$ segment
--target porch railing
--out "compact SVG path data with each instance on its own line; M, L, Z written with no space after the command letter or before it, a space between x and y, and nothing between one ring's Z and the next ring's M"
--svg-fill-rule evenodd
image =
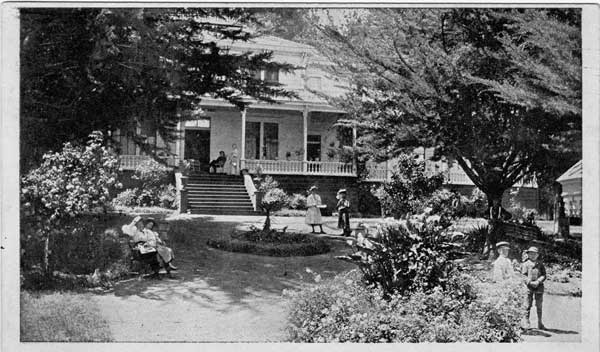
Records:
M145 161L146 161L152 158L146 155L145 155L119 155L119 170L135 170L138 165ZM167 165L172 167L178 165L178 159L171 157L165 158Z
M356 176L356 169L352 163L334 162L306 161L269 160L241 159L241 167L248 170L251 173L255 173L260 169L262 173L269 174L288 174L338 176Z

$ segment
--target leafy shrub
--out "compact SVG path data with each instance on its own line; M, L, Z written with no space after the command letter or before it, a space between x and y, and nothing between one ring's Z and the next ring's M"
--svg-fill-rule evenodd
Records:
M465 216L474 217L482 217L486 216L488 209L487 197L482 191L477 188L474 188L470 197L461 197L461 202L464 206Z
M112 203L113 205L124 206L136 206L137 204L138 192L140 191L136 188L132 189L127 189L118 194L113 200Z
M482 225L475 227L466 233L465 240L465 249L470 252L475 253L481 252L485 244L487 234L489 233L489 225Z
M135 172L132 178L140 181L143 189L152 189L157 188L162 185L169 182L168 178L169 176L167 167L153 159L147 159L136 166Z
M264 231L259 229L253 229L250 231L234 235L229 239L211 239L206 243L211 247L232 252L237 252L260 255L280 257L295 256L306 256L322 254L330 251L330 247L326 241L306 234L280 232L275 230Z
M450 277L446 289L438 287L429 292L417 291L408 296L395 294L389 299L382 299L380 291L362 285L356 272L340 275L334 279L298 292L285 292L290 298L290 310L287 329L290 341L297 342L509 342L521 340L519 326L523 311L521 294L522 284L517 280L499 285L476 283L470 276L454 274Z
M289 206L291 209L300 210L306 210L307 208L307 197L301 194L295 193L290 198L289 202Z
M166 208L173 209L177 209L179 205L178 202L177 192L175 186L171 184L163 185L160 189L158 195L158 203L161 207Z
M465 207L462 201L463 199L457 193L444 189L440 189L433 192L426 200L426 205L430 210L430 214L434 214L449 218L453 218L462 217L466 214Z
M393 173L391 181L383 186L383 196L380 198L385 215L390 215L396 218L400 218L409 213L419 213L423 210L424 200L430 196L433 192L442 186L444 179L443 175L439 174L431 176L425 175L425 163L417 161L412 155L406 154L399 157L397 171Z
M77 146L66 142L60 152L44 154L43 163L37 168L32 170L21 179L21 211L22 217L28 217L28 225L35 228L23 235L37 237L45 242L45 247L43 260L45 272L50 272L49 261L50 254L49 250L51 238L63 234L62 228L68 220L80 214L93 211L110 205L110 191L121 186L117 181L117 156L104 146L103 136L101 132L93 132L85 146Z
M448 259L448 251L450 244L446 242L446 235L443 228L438 221L439 217L431 217L429 221L421 221L417 219L398 221L389 221L383 225L377 233L367 238L359 237L353 244L355 252L349 255L337 258L355 263L363 273L363 278L367 284L380 288L386 297L396 293L403 293L410 291L423 290L427 291L439 286L444 286L449 272L452 268L452 264Z
M118 194L112 203L115 206L134 206L147 207L158 206L169 209L178 209L178 201L177 192L175 186L171 184L164 184L159 186L151 188L143 189L136 188L132 189L128 189Z

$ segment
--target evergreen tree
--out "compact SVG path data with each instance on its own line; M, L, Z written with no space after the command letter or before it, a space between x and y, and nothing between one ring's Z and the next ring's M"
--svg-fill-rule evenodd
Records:
M177 138L175 127L180 118L186 118L184 112L196 108L204 96L226 99L240 108L244 108L248 97L273 102L275 97L289 97L294 95L275 83L265 82L255 78L254 71L274 66L285 72L294 68L289 65L274 63L270 52L251 53L230 51L226 46L238 41L246 41L253 37L249 29L254 24L252 15L242 9L51 9L30 8L21 10L21 166L24 171L38 163L43 152L57 148L66 141L83 140L93 130L107 131L118 129L125 132L147 153L154 155L162 151L136 132L136 126L143 125L155 128L164 141L170 142Z
M311 42L337 64L339 74L347 74L355 86L348 96L335 102L350 113L344 123L358 126L360 132L359 145L374 156L391 157L416 146L435 147L435 156L446 156L458 162L476 186L485 193L490 204L523 177L534 175L543 180L553 180L561 171L554 169L559 161L581 154L581 55L580 15L578 10L544 9L374 9L350 12L331 10L316 25Z

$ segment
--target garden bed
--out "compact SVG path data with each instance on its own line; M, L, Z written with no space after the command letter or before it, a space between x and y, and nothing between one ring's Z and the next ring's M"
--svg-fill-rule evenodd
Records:
M307 234L295 233L290 233L273 230L265 231L254 229L252 230L232 235L231 238L215 239L211 239L207 241L207 245L213 248L234 252L277 257L302 256L308 256L328 253L331 249L328 243L324 240Z

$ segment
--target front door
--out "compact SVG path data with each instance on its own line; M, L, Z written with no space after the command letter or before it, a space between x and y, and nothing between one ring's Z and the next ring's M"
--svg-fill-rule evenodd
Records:
M202 169L208 170L208 166L210 161L210 130L190 129L185 129L185 140L184 159L188 160L192 159L199 162Z

